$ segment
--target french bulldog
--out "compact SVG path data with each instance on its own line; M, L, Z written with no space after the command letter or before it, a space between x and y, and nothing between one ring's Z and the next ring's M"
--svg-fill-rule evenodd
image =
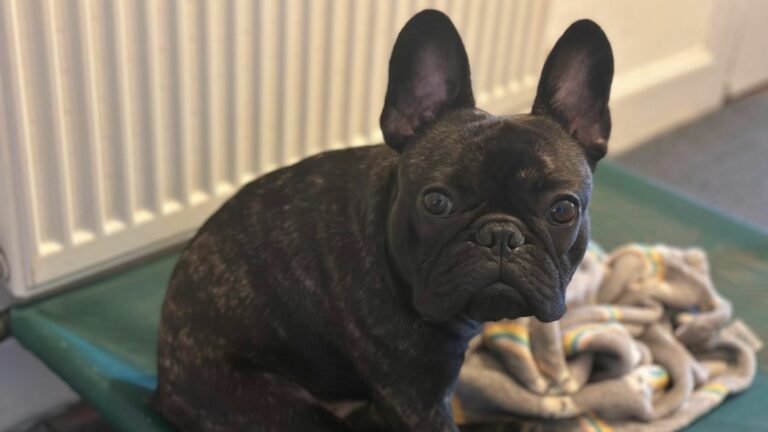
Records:
M611 125L608 104L614 64L610 44L600 27L587 19L573 23L561 37L545 61L531 114L496 116L475 107L468 60L461 38L447 15L428 9L412 17L396 39L389 66L389 80L380 122L385 144L326 152L273 172L246 185L208 219L183 252L172 275L163 306L158 341L158 385L152 404L174 425L185 431L340 431L344 430L457 431L448 401L470 339L485 321L532 316L544 322L558 320L565 311L564 291L585 252L589 235L588 207L595 164L605 155Z

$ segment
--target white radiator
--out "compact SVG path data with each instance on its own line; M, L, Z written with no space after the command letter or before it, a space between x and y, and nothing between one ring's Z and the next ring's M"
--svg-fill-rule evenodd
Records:
M18 298L29 297L187 239L209 214L244 183L264 173L317 152L381 141L378 122L386 84L388 58L398 30L414 12L431 6L451 15L464 39L471 59L477 105L494 112L510 112L528 108L544 54L541 40L548 1L525 0L469 1L292 0L288 1L44 0L0 0L0 242L12 266L11 291Z

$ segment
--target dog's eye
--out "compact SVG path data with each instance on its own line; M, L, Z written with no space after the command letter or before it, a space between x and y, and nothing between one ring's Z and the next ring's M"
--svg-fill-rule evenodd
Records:
M446 216L450 214L453 208L453 202L448 196L440 192L434 192L427 193L424 197L424 206L429 213L435 216Z
M548 219L551 224L556 225L567 225L573 222L576 218L578 216L579 210L578 206L573 202L569 200L564 199L556 202L550 207L548 214Z

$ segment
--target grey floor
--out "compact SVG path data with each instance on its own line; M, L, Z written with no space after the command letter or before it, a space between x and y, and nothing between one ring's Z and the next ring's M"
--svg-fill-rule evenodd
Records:
M768 230L768 91L763 91L728 105L722 109L662 135L631 151L617 157L616 160L629 169L656 179L672 188L748 221Z

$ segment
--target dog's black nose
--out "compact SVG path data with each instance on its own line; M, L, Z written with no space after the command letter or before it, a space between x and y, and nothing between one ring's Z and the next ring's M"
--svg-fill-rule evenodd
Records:
M490 248L501 247L505 246L511 249L514 249L524 244L524 237L518 228L513 223L505 221L489 221L482 225L475 235L474 238L475 243Z

